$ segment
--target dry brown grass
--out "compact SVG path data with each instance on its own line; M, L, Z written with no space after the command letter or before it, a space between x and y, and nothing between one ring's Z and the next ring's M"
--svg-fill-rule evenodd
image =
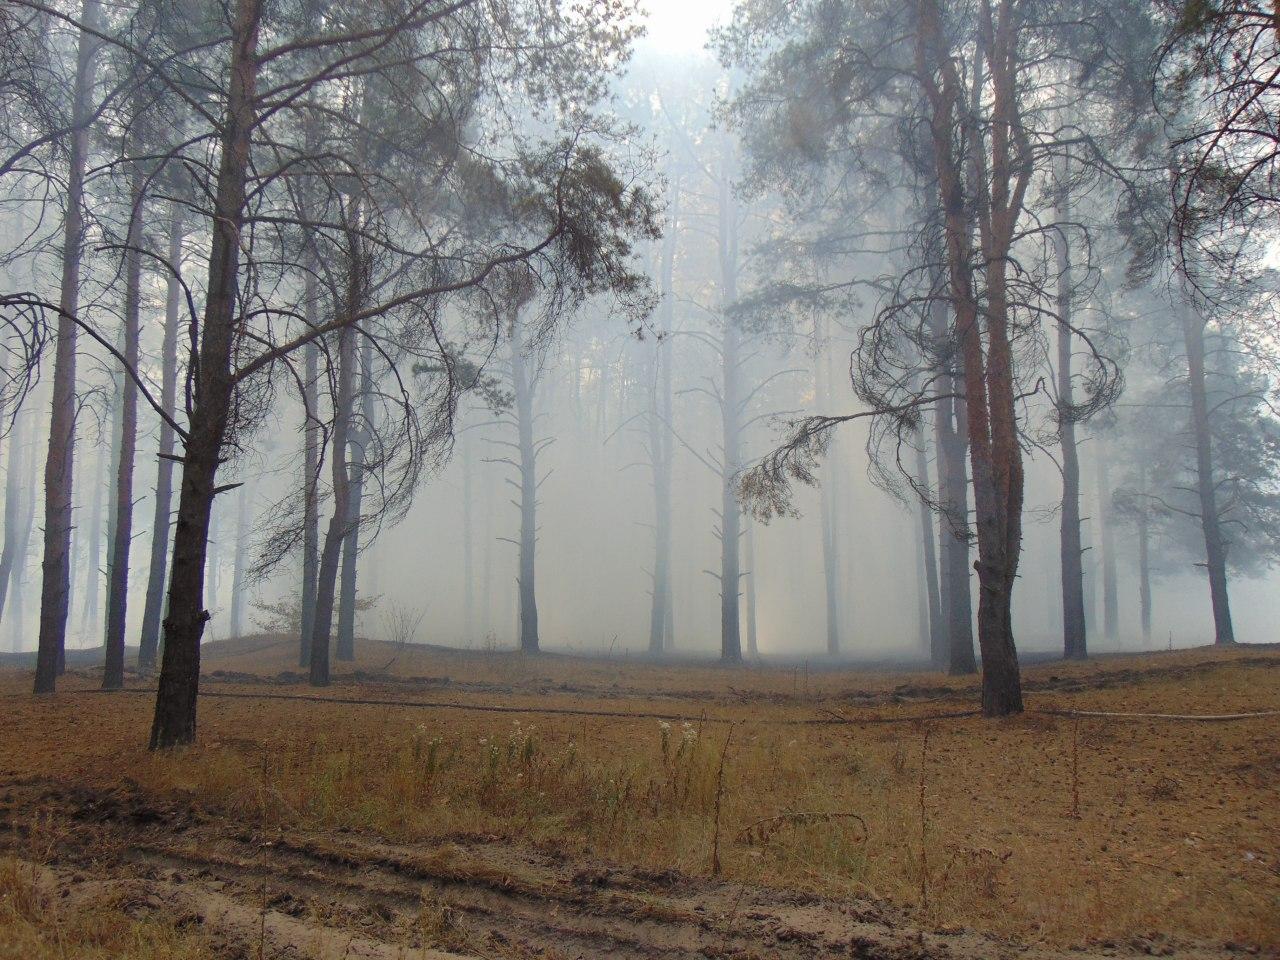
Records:
M848 693L965 686L939 676L810 671L807 690L794 670L627 665L575 659L406 651L386 670L387 649L372 645L360 669L381 676L363 685L344 684L319 695L454 702L460 709L217 698L202 702L200 745L172 755L152 756L143 749L151 705L148 697L62 694L39 702L24 694L27 677L0 678L8 720L0 737L0 777L48 776L111 785L133 780L149 793L183 797L240 819L320 830L353 829L424 842L475 833L550 847L567 854L705 874L710 866L717 767L728 720L738 723L725 767L720 855L725 878L845 896L878 896L907 907L933 927L960 926L1057 943L1158 932L1280 946L1280 745L1275 718L1214 725L1084 719L1078 723L1079 817L1073 817L1073 721L1033 712L1004 722L969 718L932 721L923 776L927 873L921 868L921 716L968 706L962 699L856 707ZM1061 687L1028 694L1030 708L1214 713L1280 708L1280 656L1273 651L1203 651L1031 669L1029 687ZM273 676L288 667L289 647L211 658L207 668ZM688 713L690 726L648 718L537 714L538 709L565 708ZM758 818L795 812L860 814L867 831L853 818L789 818L766 838L739 835ZM241 676L208 689L239 693L310 694L306 688L256 684ZM855 720L894 719L893 723L812 724L828 706ZM488 704L529 707L531 714L512 716L465 709ZM71 677L66 688L93 682Z
M68 902L55 895L51 884L36 863L0 857L0 957L4 960L212 960L214 953L199 931L132 915L132 906L117 893Z

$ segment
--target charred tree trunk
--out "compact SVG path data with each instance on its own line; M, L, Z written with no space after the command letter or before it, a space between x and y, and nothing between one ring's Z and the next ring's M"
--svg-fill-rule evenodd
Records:
M1071 319L1072 282L1070 252L1063 226L1054 231L1054 242L1058 273L1057 312L1057 415L1062 456L1062 495L1060 517L1060 559L1064 657L1068 659L1085 659L1087 655L1087 626L1085 608L1082 537L1081 532L1081 490L1072 364L1073 350ZM1066 186L1059 186L1057 201L1057 220L1060 225L1068 222L1070 216Z
M972 624L973 618L970 588L970 537L967 467L965 462L968 439L964 400L956 396L958 376L954 370L954 332L950 327L946 303L936 302L930 308L931 334L935 342L942 345L943 368L939 380L939 393L943 396L936 403L934 414L935 448L937 457L941 570L939 600L945 622L946 648L933 664L940 669L946 668L951 675L968 675L976 672Z
M358 426L352 430L350 440L350 501L347 532L343 544L336 656L340 662L351 662L355 660L354 641L357 593L357 567L364 480L368 447L373 427L373 404L372 381L373 349L372 339L365 337L362 341L360 366L361 372L361 410Z
M316 605L310 660L310 683L316 686L328 685L330 678L330 653L340 560L353 520L351 509L353 463L352 458L353 435L360 429L355 421L356 341L357 331L345 324L338 333L338 364L333 409L334 420L331 459L333 507L320 556L316 592ZM354 317L363 302L366 291L366 256L357 226L360 221L360 206L356 202L346 213L348 228L346 232L346 290L338 307Z
M337 582L342 544L349 520L350 495L347 466L347 451L352 407L353 353L353 334L348 328L338 331L338 364L334 402L334 424L330 451L333 505L320 556L317 578L315 610L309 662L310 682L313 686L326 686L330 679L330 649Z
M948 430L947 441L950 445L947 502L953 513L945 527L948 576L951 592L948 607L949 658L948 673L954 676L975 674L977 670L974 643L971 586L972 566L970 558L969 491L966 462L969 433L966 402L962 399L954 399L950 404L954 417L954 426Z
M1202 533L1205 546L1205 564L1209 580L1215 631L1215 643L1221 645L1233 644L1235 640L1229 600L1226 566L1226 551L1217 504L1212 447L1212 438L1208 407L1205 361L1204 321L1191 303L1183 302L1180 306L1188 365L1188 382L1192 412L1191 425L1196 454L1196 475Z
M971 149L987 149L964 120L966 91L947 43L936 1L921 2L916 49L918 75L930 104L932 142L944 223L949 279L962 358L977 523L979 591L978 631L982 657L982 710L989 717L1022 712L1020 671L1012 629L1012 592L1020 557L1023 474L1014 400L1013 359L1008 325L1007 256L1031 167L1014 165L1016 112L1010 46L1016 38L1007 3L1000 4L1000 24L992 24L989 7L981 10L981 53L992 72L991 185L981 190L986 215L980 217L985 286L981 315L971 266L974 262L965 182L956 153L956 130L963 130L976 142Z
M61 273L60 296L45 477L45 510L40 619L34 692L53 693L64 653L70 594L70 549L72 525L73 464L76 409L76 352L80 275L84 234L83 199L92 110L90 101L98 40L88 32L99 28L100 0L82 0L81 21L85 27L79 34L73 97Z
M310 656L310 683L315 686L326 686L330 679L330 653L339 569L343 543L350 528L351 487L350 440L354 428L355 332L344 326L337 334L338 360L333 408L334 420L331 451L332 511L322 547L317 577L315 615ZM357 237L349 232L347 294L342 309L357 310L363 288L359 275L361 268Z
M317 407L318 399L319 349L313 342L304 347L305 376L304 397L307 418L304 429L304 487L302 582L300 606L300 626L299 666L309 667L312 636L314 628L319 554L319 504L318 475L320 467L321 441ZM308 275L308 292L306 296L308 325L314 328L314 280Z
M114 487L114 520L111 532L111 552L108 567L108 599L105 638L103 689L111 690L123 688L130 555L133 533L133 488L137 438L137 386L132 377L122 373L121 380L117 465ZM123 360L129 370L138 369L142 255L142 171L135 167L131 174L130 221L124 257L125 275L125 300L123 314Z
M521 521L518 548L518 605L519 649L525 653L538 653L540 643L536 597L537 481L537 450L533 437L534 403L536 380L529 370L525 349L518 300L512 308L510 342L512 377L518 435L520 508Z
M241 233L244 220L258 66L257 47L261 0L236 0L232 10L228 100L221 135L221 156L215 195L207 295L197 363L199 376L185 445L164 632L164 648L151 739L152 749L189 744L195 739L200 660L200 639L209 614L202 607L204 569L210 513L216 492L215 482L230 413L235 380L232 367Z
M152 527L148 580L139 650L139 671L154 670L159 647L164 599L164 585L168 564L168 546L171 520L175 435L172 427L162 419L159 432L156 488ZM168 262L171 272L167 278L162 357L161 407L172 417L177 414L177 349L182 299L181 260L185 232L182 206L176 202L171 205L168 242Z

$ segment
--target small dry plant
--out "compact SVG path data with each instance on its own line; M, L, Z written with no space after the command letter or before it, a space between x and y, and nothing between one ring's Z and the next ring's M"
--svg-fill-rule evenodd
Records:
M425 617L426 609L410 607L393 601L383 614L382 619L385 636L399 651L409 644L416 642L421 625Z

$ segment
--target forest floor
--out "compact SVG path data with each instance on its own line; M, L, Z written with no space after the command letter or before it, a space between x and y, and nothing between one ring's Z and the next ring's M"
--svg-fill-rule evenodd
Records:
M975 717L976 683L935 674L645 661L458 651L366 643L326 690L309 689L297 672L292 641L258 637L206 646L198 745L162 756L147 753L151 681L133 676L125 694L99 694L93 668L71 669L53 698L32 698L26 672L0 670L0 958L521 958L995 958L1280 956L1280 716L1214 722L1068 715L1069 711L1218 715L1280 710L1280 648L1201 649L1028 667L1026 715L996 722Z

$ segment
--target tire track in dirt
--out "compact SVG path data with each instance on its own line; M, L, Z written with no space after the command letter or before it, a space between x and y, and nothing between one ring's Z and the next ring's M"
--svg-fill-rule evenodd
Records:
M1058 960L1158 954L1185 960L1221 960L1246 953L1193 944L1143 940L1082 951L1056 951L968 933L914 930L896 910L866 901L839 901L667 873L648 872L541 852L482 837L458 837L426 845L399 845L348 832L324 836L295 831L265 831L214 816L193 806L161 804L127 792L102 792L39 781L0 786L0 847L17 857L39 860L65 900L111 889L141 913L177 924L197 922L231 957L368 958L614 958L634 960L711 958L809 960L854 956L870 960Z

